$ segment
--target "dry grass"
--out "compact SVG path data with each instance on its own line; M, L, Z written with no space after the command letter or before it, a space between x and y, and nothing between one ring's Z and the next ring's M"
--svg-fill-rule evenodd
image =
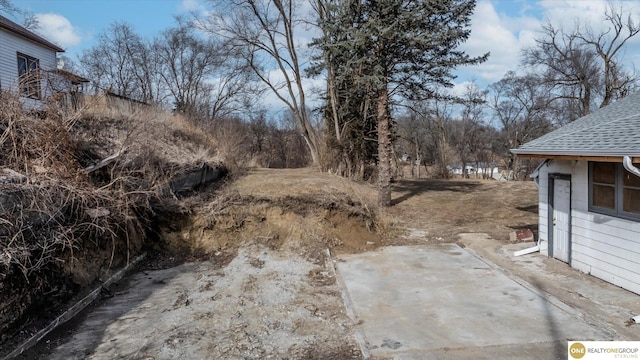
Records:
M113 267L126 263L142 246L156 212L168 208L180 208L180 201L172 194L168 185L173 176L198 164L219 162L213 139L181 117L144 106L123 111L100 106L100 98L76 111L63 110L51 102L46 110L31 114L23 112L18 96L5 92L0 92L0 170L7 169L25 176L20 180L5 178L0 185L0 327L0 334L9 328L20 329L18 322L22 315L45 309L41 304L54 305L105 274ZM86 169L97 164L98 168L90 172Z
M445 180L435 180L423 179L419 180L402 180L393 185L393 206L388 211L389 215L399 220L407 227L420 229L428 231L428 239L453 242L458 240L457 234L471 232L487 233L497 240L508 241L508 234L516 229L529 228L537 234L537 208L538 192L533 182L500 182L492 180L459 179Z
M376 202L377 190L375 186L364 183L355 183L336 176L308 168L285 170L253 169L246 177L239 179L233 186L242 196L277 198L290 197L314 197L338 200L348 198L352 199L375 219L375 229L379 236L386 239L384 243L401 243L405 241L398 235L399 229L414 228L427 231L427 237L422 240L454 242L458 240L457 234L468 232L478 232L487 233L498 240L507 241L509 233L515 229L528 228L537 233L537 190L533 182L499 182L491 180L435 180L431 179L409 180L401 180L393 184L392 201L394 205L387 209L377 207ZM315 202L309 202L310 207L314 206Z
M353 182L309 168L287 170L253 169L219 193L206 192L188 199L178 199L168 187L171 178L198 163L219 163L225 155L211 149L221 148L231 158L238 145L233 141L243 134L228 132L213 138L181 117L143 107L114 110L97 98L78 111L64 111L52 105L42 117L30 116L22 111L16 97L0 92L0 169L7 168L26 176L26 181L0 183L0 333L11 328L16 332L21 330L19 318L46 303L63 301L79 287L97 279L112 267L124 263L143 246L144 236L157 231L156 242L145 244L189 254L231 258L240 245L254 240L273 249L293 251L321 263L327 247L338 253L365 251L382 245L403 243L399 230L409 227L427 230L429 240L456 241L456 234L463 232L486 232L501 240L513 228L534 226L538 218L531 210L537 198L533 183L504 183L476 181L399 181L394 187L392 209L379 209L376 204L377 191L374 185ZM235 161L240 165L247 159L239 156Z
M531 182L504 182L473 180L433 180L401 181L394 184L393 198L394 206L383 210L376 205L377 191L375 186L365 183L355 183L336 176L309 168L299 169L258 169L250 170L228 186L205 206L190 214L168 220L162 228L163 239L168 247L178 251L187 251L195 255L233 253L246 242L259 242L271 248L303 254L319 262L326 247L337 253L349 253L371 250L383 245L458 241L457 234L468 232L485 232L497 239L507 241L508 233L518 228L538 229L536 211L537 191ZM407 228L414 228L427 232L423 238L407 238L402 236Z

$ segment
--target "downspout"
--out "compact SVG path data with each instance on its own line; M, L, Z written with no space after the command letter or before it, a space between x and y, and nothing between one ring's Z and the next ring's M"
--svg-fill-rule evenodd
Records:
M639 169L633 165L632 160L630 156L624 156L623 159L623 165L626 170L635 175L639 177L640 177L640 169Z
M640 169L639 169L633 165L632 160L630 156L624 156L623 159L623 165L626 170L635 175L639 177L640 177ZM629 321L629 323L633 323L637 324L640 323L640 315L636 315L638 316L633 316Z

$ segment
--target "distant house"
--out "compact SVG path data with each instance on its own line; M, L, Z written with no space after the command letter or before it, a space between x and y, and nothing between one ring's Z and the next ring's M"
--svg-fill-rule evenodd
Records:
M499 174L498 165L494 162L484 163L486 162L468 162L464 167L466 175L473 176L492 177L495 175ZM455 175L463 175L463 167L461 163L457 163L446 166L450 174Z
M539 236L541 253L567 263L573 267L636 293L640 295L640 171L636 167L640 162L640 93L636 93L513 150L519 157L546 158L534 174L539 188Z
M55 93L66 93L77 91L79 84L83 84L89 81L65 71L56 69L57 61L57 53L64 52L64 49L0 15L0 89L18 92L23 100L26 107L38 107L45 98Z

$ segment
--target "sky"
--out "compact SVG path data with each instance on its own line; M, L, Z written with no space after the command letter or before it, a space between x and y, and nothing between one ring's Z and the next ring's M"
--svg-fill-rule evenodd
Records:
M501 79L508 70L521 71L520 56L522 49L535 44L535 38L540 36L541 27L548 21L555 26L571 29L577 21L591 26L597 32L603 29L603 16L608 2L601 0L478 0L471 22L471 35L467 42L460 47L471 56L478 56L490 51L489 60L483 64L458 69L454 92L461 93L465 85L474 80L481 88ZM64 48L67 56L74 60L85 50L96 44L96 35L117 21L123 21L132 25L140 36L151 38L175 23L175 16L186 15L191 11L202 11L206 0L13 0L15 6L35 13L40 23L39 33ZM628 43L623 59L625 65L640 70L640 34ZM622 6L628 14L640 23L640 1L613 2L617 8ZM301 4L307 0L298 0ZM304 36L310 38L310 33Z

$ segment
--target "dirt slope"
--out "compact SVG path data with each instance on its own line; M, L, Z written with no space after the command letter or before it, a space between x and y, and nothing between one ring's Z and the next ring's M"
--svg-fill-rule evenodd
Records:
M218 194L216 198L184 218L173 218L163 228L163 238L168 248L178 250L187 246L194 255L202 255L222 251L233 251L246 242L261 242L276 250L286 245L304 246L311 257L327 248L336 253L362 252L384 245L431 242L458 242L458 234L472 232L487 233L495 239L507 242L511 231L527 228L537 234L537 190L533 182L499 182L491 180L402 180L394 183L392 197L393 207L380 209L376 204L377 191L375 186L367 183L357 183L309 168L301 169L251 169Z
M254 169L236 182L233 186L239 194L246 196L275 198L290 197L315 197L327 199L341 200L347 197L360 203L366 211L376 215L376 228L384 243L395 243L396 234L405 232L407 227L426 231L425 240L453 242L458 240L456 235L461 233L478 232L487 233L497 240L508 241L510 232L516 229L528 228L537 233L537 189L533 182L500 182L492 180L472 179L433 180L429 179L411 180L400 180L393 184L392 201L393 206L387 209L379 209L375 204L377 193L375 186L367 183L354 183L333 175L308 169Z

